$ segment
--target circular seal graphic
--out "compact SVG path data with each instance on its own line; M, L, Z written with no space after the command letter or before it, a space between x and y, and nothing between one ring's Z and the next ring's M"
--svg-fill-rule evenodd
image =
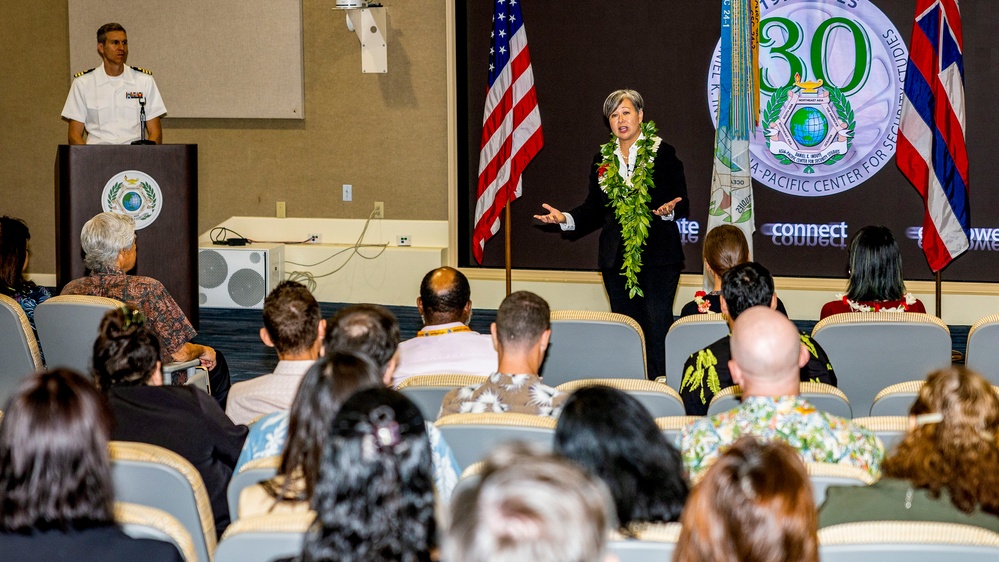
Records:
M157 182L150 176L143 172L135 170L128 170L116 174L109 179L104 187L101 197L103 211L130 215L135 221L137 231L152 224L160 214L163 205L162 192Z
M869 0L760 0L760 122L750 142L752 178L779 192L797 196L818 197L844 192L866 181L886 165L895 153L905 72L908 61L907 47L891 21ZM708 83L709 110L716 128L721 64L720 40L711 59Z

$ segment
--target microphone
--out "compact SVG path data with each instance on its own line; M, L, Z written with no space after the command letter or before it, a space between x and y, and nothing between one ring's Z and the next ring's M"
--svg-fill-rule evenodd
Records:
M140 107L140 139L132 142L131 145L155 145L156 143L146 138L146 125L145 100L140 93L139 101Z

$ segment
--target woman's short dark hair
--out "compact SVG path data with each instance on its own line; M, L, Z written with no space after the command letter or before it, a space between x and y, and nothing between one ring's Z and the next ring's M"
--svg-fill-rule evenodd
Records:
M153 374L160 356L160 343L157 336L147 324L145 316L129 304L105 313L101 322L98 335L93 347L93 364L94 376L100 388L106 392L113 386L137 386L145 384Z
M323 449L332 423L342 404L358 390L382 386L382 380L378 369L372 360L365 356L352 353L334 352L318 360L308 371L301 383L290 410L288 431L278 476L263 485L273 496L292 501L306 501L312 497L319 476ZM304 487L291 486L298 474L302 476Z
M424 421L417 407L403 395L388 388L373 388L358 392L345 402L331 427L323 458L321 475L310 505L318 514L306 537L302 561L399 561L408 562L429 560L429 553L437 547L431 452Z
M10 296L26 288L34 287L34 283L24 279L23 271L27 256L27 245L30 235L27 225L20 219L4 216L0 220L0 293Z
M689 490L680 453L665 438L644 406L633 397L619 390L604 386L591 386L577 390L567 399L557 424L554 441L555 452L585 469L605 482L613 497L620 525L626 529L630 523L649 522L670 522L679 520Z
M847 295L850 299L861 302L880 301L890 301L902 299L905 293L901 253L891 230L883 226L866 226L857 232L849 246L849 262L850 274Z
M113 524L113 489L107 448L110 428L110 416L105 401L92 383L73 371L58 369L35 374L25 379L7 404L0 426L0 530L8 532L82 529Z

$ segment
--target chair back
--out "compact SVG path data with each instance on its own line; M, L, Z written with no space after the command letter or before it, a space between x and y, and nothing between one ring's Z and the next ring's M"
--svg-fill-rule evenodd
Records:
M35 312L35 321L39 339L46 354L46 364L51 367L67 367L82 373L91 372L93 346L98 334L100 323L105 313L124 304L116 299L102 297L78 295L58 295L50 298L37 306Z
M812 487L816 506L821 506L825 500L827 489L831 486L864 486L873 484L875 480L867 471L855 466L831 463L810 463L805 463Z
M582 378L627 378L643 380L647 378L645 341L641 327L630 317L614 313L579 311L552 311L551 316L551 334L546 358L540 371L544 384L554 387L569 381Z
M684 365L689 356L729 334L729 329L722 314L714 313L687 316L679 319L672 324L666 336L665 343L665 356L667 384L678 391L682 378Z
M275 455L252 460L248 462L240 468L239 472L233 475L227 487L227 501L231 517L234 521L238 516L238 509L240 494L246 488L275 477L280 467L281 461L281 455Z
M845 394L834 386L822 383L802 382L799 386L799 395L813 405L817 410L829 413L836 416L848 419L852 418L852 412L850 404ZM723 389L714 396L708 407L708 415L712 416L732 409L741 404L742 392L740 386L735 385Z
M297 557L302 551L305 535L317 515L312 511L294 513L277 513L245 518L233 522L225 531L214 555L214 562L271 562L277 559Z
M826 352L836 373L839 387L849 399L854 411L861 415L870 411L874 398L881 389L895 383L924 378L929 372L951 365L951 338L947 326L938 318L922 313L882 313L847 313L833 315L817 323L811 334Z
M464 469L487 456L490 451L502 443L518 441L538 444L548 450L552 450L556 423L554 418L518 413L482 413L476 414L464 413L446 415L437 420L436 424L442 436L451 448L460 469Z
M426 421L434 422L438 418L444 397L453 389L485 382L487 375L449 374L431 374L427 375L416 375L407 378L400 383L397 390L415 403Z
M194 562L198 560L193 541L189 532L171 515L164 511L146 506L122 502L116 502L114 506L114 519L121 526L124 533L133 538L142 539L152 539L172 543L180 552L185 562Z
M656 418L656 424L665 436L668 442L675 444L680 433L684 428L703 418L703 416L687 416L673 416Z
M878 392L870 410L870 416L874 417L893 416L907 416L912 405L925 382L920 379L891 385Z
M902 416L884 416L855 418L853 422L873 432L882 442L887 453L904 438L909 426L909 419L907 415Z
M151 507L165 511L178 520L191 535L199 562L209 562L216 545L216 533L214 519L209 498L200 475L190 462L173 452L164 448L149 444L117 441L112 441L109 446L115 495L117 500Z
M631 531L635 534L634 538L626 537L617 532L612 532L607 545L608 551L616 555L620 562L671 562L680 535L681 527L680 523L659 523L632 526Z
M641 403L649 412L653 418L685 415L685 409L681 398L675 390L662 383L654 381L631 379L580 379L559 385L557 388L567 394L571 394L582 387L598 385L611 387L625 392Z
M890 521L877 521L833 525L819 530L819 551L821 562L930 562L945 561L982 562L999 560L999 534L980 527L953 523Z
M983 375L992 385L999 385L999 313L981 319L973 324L969 331L965 356L965 366Z
M17 301L5 295L0 295L0 349L4 349L0 356L0 408L7 402L8 398L15 393L23 378L28 375L43 368L39 348L28 318Z

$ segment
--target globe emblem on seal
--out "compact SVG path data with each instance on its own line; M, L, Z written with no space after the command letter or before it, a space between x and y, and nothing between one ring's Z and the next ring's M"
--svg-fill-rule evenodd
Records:
M152 224L158 218L163 206L163 194L157 182L150 175L138 170L128 170L117 173L107 181L101 195L101 204L103 211L124 214L132 217L135 221L137 231Z
M822 112L814 108L805 106L798 109L792 114L788 124L793 141L806 147L814 147L821 143L825 138L828 132L829 126L828 121L825 117Z

